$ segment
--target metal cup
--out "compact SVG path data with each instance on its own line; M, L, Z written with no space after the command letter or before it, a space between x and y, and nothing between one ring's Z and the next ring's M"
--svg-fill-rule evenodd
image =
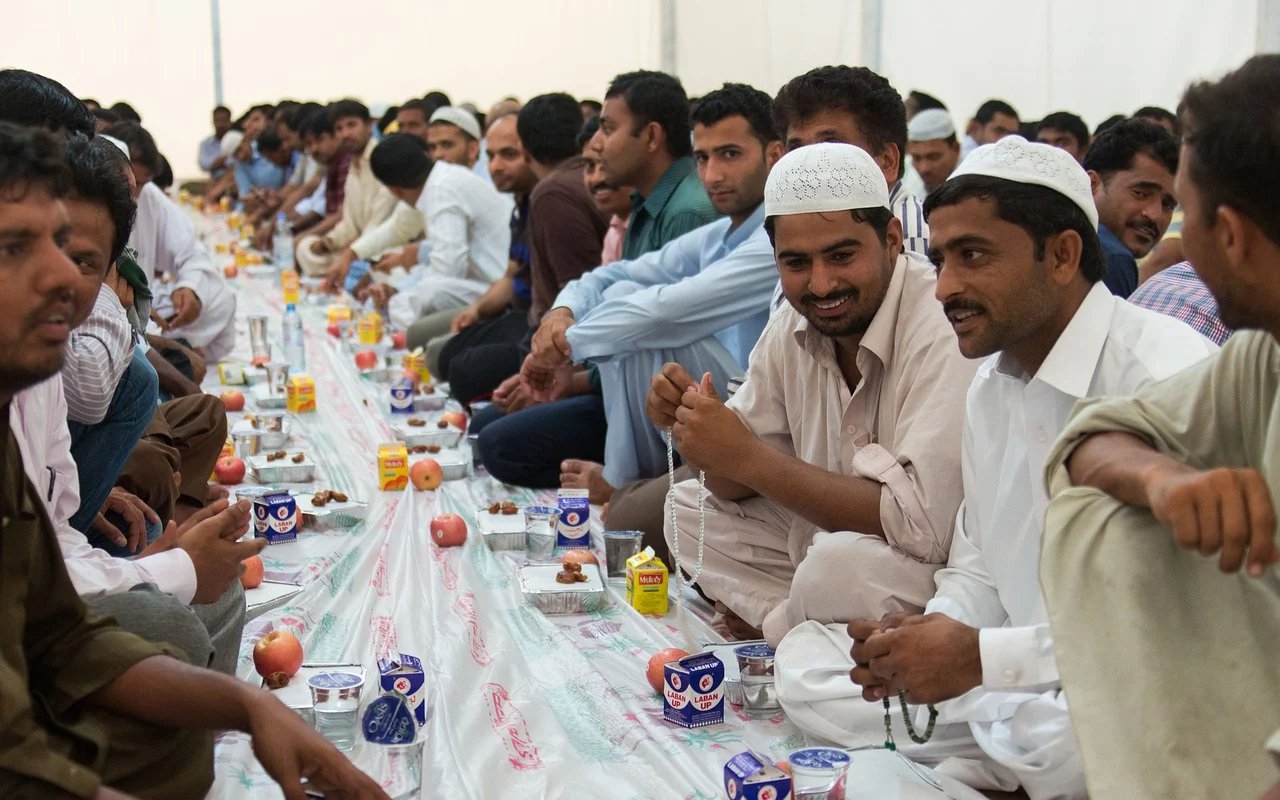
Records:
M283 447L288 438L285 429L284 423L286 415L282 412L263 411L256 414L253 419L252 425L260 435L260 447L271 449Z
M743 693L743 713L750 718L766 718L774 716L781 708L777 695L774 673L775 650L764 644L750 644L735 648L734 652L738 662Z
M264 315L253 315L248 317L248 322L252 354L256 357L261 356L270 357L270 346L268 340L268 317Z
M640 552L642 545L643 531L605 531L603 535L604 539L607 574L607 578L612 581L626 580L626 560Z
M286 393L289 374L289 365L284 362L269 362L265 367L267 377L268 397L283 397Z
M483 462L479 451L478 444L479 434L467 434L466 439L472 462L472 472L476 475L485 474Z
M556 540L556 522L559 516L559 509L551 506L529 506L522 509L526 523L525 536L527 553L530 560L548 560L552 558Z
M261 446L261 434L257 431L246 431L233 434L234 446L234 451L236 456L242 459L247 459L258 454Z

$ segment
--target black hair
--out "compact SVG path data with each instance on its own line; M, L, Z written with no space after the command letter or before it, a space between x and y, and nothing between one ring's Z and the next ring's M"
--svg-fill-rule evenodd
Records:
M1062 131L1072 136L1076 141L1080 148L1087 148L1090 142L1090 135L1086 124L1081 117L1066 111L1058 111L1045 116L1036 126L1036 134L1038 135L1040 130L1048 128Z
M1048 237L1069 230L1075 231L1082 240L1079 268L1082 275L1092 284L1102 279L1106 271L1106 265L1097 231L1082 209L1064 195L1048 187L982 175L971 174L949 179L925 198L923 209L926 221L935 209L956 204L971 198L993 201L997 218L1022 228L1033 241L1034 256L1038 261L1044 258Z
M119 101L110 106L110 110L117 114L123 120L141 124L142 120L140 114L127 102L123 101Z
M1032 120L1020 120L1019 123L1017 134L1029 141L1035 141L1040 125L1040 121Z
M84 201L105 207L112 221L114 232L109 262L115 262L123 251L132 230L136 214L136 206L132 198L126 171L130 169L128 160L115 145L102 137L88 138L77 134L66 138L64 149L65 159L70 175L69 193Z
M742 116L748 123L755 137L764 145L780 139L772 119L772 100L768 94L748 85L736 83L725 83L721 88L709 92L693 105L690 111L691 127L698 124L709 126L733 116Z
M366 122L371 120L369 109L362 102L349 98L333 102L328 109L331 121L335 123L340 119L348 117L354 117Z
M918 90L913 90L908 94L908 98L915 100L917 107L917 111L932 109L948 110L946 106L942 101L933 96Z
M214 107L211 113L224 113L230 116L231 112L227 106L223 105L219 105Z
M517 120L517 132L525 149L534 160L543 165L557 164L580 153L582 147L576 146L577 136L583 125L582 114L578 103L571 95L561 92L535 96L520 109Z
M595 116L599 116L603 108L602 103L593 99L583 99L579 101L579 106L586 106L592 110Z
M94 107L101 107L101 103L93 98L85 97L87 98L81 98L81 102L92 111Z
M109 124L112 124L120 121L120 118L117 114L106 108L99 107L90 111L95 119L103 121Z
M39 186L57 198L65 194L70 182L70 177L64 156L62 138L38 127L27 127L0 120L0 189L6 199L21 199L30 188Z
M423 116L424 122L429 122L431 116L437 107L421 99L412 99L400 105L397 112L409 110L415 110L420 112Z
M1119 114L1115 114L1104 120L1095 127L1093 134L1095 139L1105 132L1113 127L1120 122L1125 120L1126 116Z
M423 101L431 105L433 111L441 107L453 105L448 95L441 91L437 90L433 90L426 93L423 97Z
M850 210L851 217L855 223L868 224L872 227L882 245L887 243L887 230L890 222L894 217L893 212L886 208L874 207L875 208L855 209ZM763 225L772 246L776 246L775 239L775 216L766 217Z
M302 121L315 112L324 109L320 104L313 102L308 102L294 105L278 117L277 124L284 124L288 129L297 133L301 132Z
M303 117L299 122L298 132L300 136L321 136L333 133L333 121L326 109L320 109L311 112Z
M1175 136L1181 135L1182 129L1181 121L1174 113L1164 108L1156 106L1144 106L1133 113L1132 118L1141 118L1159 122L1164 122L1170 125Z
M783 86L774 100L772 109L775 127L784 140L791 125L829 109L843 111L851 115L865 138L873 156L881 154L890 143L896 145L899 152L899 180L904 173L907 130L905 106L899 94L884 77L864 67L822 66L796 77Z
M1141 153L1151 158L1163 166L1172 174L1177 172L1179 148L1177 139L1160 125L1147 119L1132 118L1121 121L1094 139L1082 162L1084 169L1097 172L1105 179L1114 172L1130 168L1135 156Z
M1202 81L1192 84L1184 94L1178 110L1184 126L1184 143L1188 151L1187 175L1203 196L1204 220L1212 226L1218 208L1225 205L1250 218L1274 244L1280 245L1280 215L1276 214L1275 188L1265 179L1280 172L1280 54L1256 55L1217 82Z
M160 155L152 135L140 125L134 122L125 121L116 123L108 127L103 133L123 141L128 147L131 160L136 161L149 168L153 174L160 170Z
M270 128L266 128L257 138L257 145L259 153L273 152L281 148L283 143L278 133Z
M1002 114L1010 116L1015 119L1019 119L1018 113L1010 104L1002 100L996 99L990 99L982 103L975 114L974 118L979 124L986 125L993 119L996 114Z
M433 163L428 154L426 143L417 137L409 134L396 133L383 138L372 151L369 163L374 175L380 182L389 187L409 189L417 189L424 185L430 173Z
M173 172L170 164L162 152L157 155L159 159L157 167L152 176L151 182L158 188L166 192L173 184L174 180Z
M617 75L610 84L605 95L606 100L617 97L624 100L634 120L632 135L637 135L644 126L650 123L656 123L665 131L667 152L674 158L688 156L692 149L690 128L688 119L689 107L688 98L682 85L677 78L662 72L646 70L640 70Z
M95 118L86 106L60 83L42 75L21 69L0 69L0 119L23 126L45 128L51 131L70 131L92 136L95 130Z
M378 127L380 131L384 131L396 120L396 116L401 108L397 105L393 105L388 107L382 116L378 119Z
M576 137L576 143L579 153L594 136L599 129L600 124L598 115L589 118L585 121Z

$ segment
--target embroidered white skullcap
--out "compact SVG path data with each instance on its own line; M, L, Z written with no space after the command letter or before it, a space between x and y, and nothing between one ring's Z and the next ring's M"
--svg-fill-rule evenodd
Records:
M945 139L955 135L955 128L949 113L942 109L935 109L920 110L908 123L908 141L917 142Z
M867 152L855 146L841 143L820 143L799 148L783 156L770 171L765 188L765 210L768 217L786 215L890 207L887 184L882 170Z
M429 121L430 123L445 122L455 125L476 140L480 140L482 136L477 118L471 113L464 109L452 106L442 106L434 111Z
M98 137L109 142L120 150L127 158L131 158L131 155L127 145L120 139L104 134L98 134Z
M220 141L221 153L225 156L231 156L239 146L243 140L244 136L243 132L233 129L229 129L223 136Z
M1095 229L1098 224L1098 213L1093 198L1089 176L1077 161L1064 150L1047 144L1028 142L1021 136L1009 135L994 143L978 147L967 156L950 177L951 181L963 175L982 175L1027 184L1043 186L1062 194L1082 210Z

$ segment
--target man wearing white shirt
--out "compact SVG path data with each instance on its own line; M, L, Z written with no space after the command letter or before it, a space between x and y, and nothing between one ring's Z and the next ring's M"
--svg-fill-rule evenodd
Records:
M937 294L967 358L986 357L968 393L962 449L963 500L946 566L935 575L937 592L921 616L891 615L880 621L854 620L846 632L809 624L796 629L779 647L780 693L787 711L805 730L846 743L883 737L883 707L857 703L888 698L895 725L900 721L899 691L909 703L943 703L933 742L906 751L919 760L944 762L941 769L979 788L1008 788L1015 779L1033 799L1086 797L1083 775L1056 666L1037 570L1047 497L1042 476L1044 460L1078 399L1125 393L1176 373L1217 349L1184 324L1116 300L1101 282L1105 267L1087 175L1067 152L1012 136L976 150L925 203L931 230L931 257L938 270Z
M379 143L370 156L370 166L375 176L399 201L415 209L429 235L430 248L427 263L415 268L400 291L384 283L370 287L368 295L380 305L387 303L392 324L404 329L426 314L469 305L480 297L490 285L505 274L510 240L509 207L496 190L465 167L429 159L425 143L410 134L392 134Z

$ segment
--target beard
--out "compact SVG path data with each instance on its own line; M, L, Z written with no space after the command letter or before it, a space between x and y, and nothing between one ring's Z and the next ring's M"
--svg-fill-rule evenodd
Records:
M883 302L893 275L894 260L886 253L883 267L878 276L880 280L875 284L861 288L852 287L834 292L822 297L807 292L799 298L798 303L793 303L814 329L823 335L832 338L840 338L864 334L873 321ZM830 302L839 300L847 298L848 307L841 316L832 317L818 314L813 304L817 302Z

